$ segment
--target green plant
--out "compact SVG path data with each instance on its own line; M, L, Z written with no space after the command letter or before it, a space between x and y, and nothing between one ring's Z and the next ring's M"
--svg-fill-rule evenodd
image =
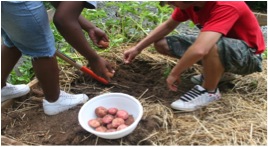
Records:
M245 1L248 6L249 6L251 10L259 12L267 12L267 1Z
M54 8L49 1L43 1L43 5L44 4L46 9L49 9Z
M30 57L25 57L22 64L16 69L18 70L12 70L12 71L9 78L8 82L12 84L23 84L28 83L32 80L34 76L34 72L32 66L31 60Z
M118 46L122 43L129 43L136 42L147 35L153 29L158 25L170 17L170 14L173 10L167 6L161 7L158 2L148 1L150 2L127 1L122 2L105 2L103 9L97 9L96 11L92 10L84 10L82 14L84 16L89 20L93 22L97 26L103 30L108 34L109 38L113 38L110 41L110 48L114 46ZM112 7L112 10L108 9Z
M191 28L194 28L195 26L195 25L191 20L188 25L190 29Z
M170 65L167 65L164 71L163 75L166 79L170 73L172 69Z
M267 59L267 49L263 52L265 53L262 53L262 58Z

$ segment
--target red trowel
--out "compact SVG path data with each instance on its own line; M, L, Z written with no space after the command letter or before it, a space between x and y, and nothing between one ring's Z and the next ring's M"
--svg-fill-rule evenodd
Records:
M72 59L66 55L57 50L55 54L57 55L55 56L57 56L68 63L72 65L77 69L82 71L87 74L88 74L95 79L100 82L106 85L110 83L105 79L101 77L96 74L91 70L85 66L83 66L77 63Z

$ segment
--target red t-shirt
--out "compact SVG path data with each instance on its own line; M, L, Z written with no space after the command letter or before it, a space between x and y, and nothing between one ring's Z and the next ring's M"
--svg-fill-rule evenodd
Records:
M255 16L249 8L244 2L239 1L235 2L218 1L210 1L206 2L205 6L199 10L195 10L193 6L187 9L183 10L176 7L172 15L173 20L181 22L189 19L193 21L196 26L200 28L202 32L203 31L212 31L222 33L226 37L238 39L245 41L249 47L256 49L256 54L262 53L265 49L264 38L257 20Z

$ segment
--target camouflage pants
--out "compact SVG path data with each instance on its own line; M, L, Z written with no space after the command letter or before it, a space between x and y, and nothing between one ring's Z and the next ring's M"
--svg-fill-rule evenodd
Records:
M244 41L230 38L223 37L217 42L219 57L220 55L220 60L225 68L225 72L229 72L241 75L245 75L250 74L254 72L261 72L262 70L262 59L260 54L254 54L254 49L251 48L247 46L247 45ZM167 36L166 39L171 53L178 58L181 58L188 48L193 44L196 39L196 36L176 35L178 36Z

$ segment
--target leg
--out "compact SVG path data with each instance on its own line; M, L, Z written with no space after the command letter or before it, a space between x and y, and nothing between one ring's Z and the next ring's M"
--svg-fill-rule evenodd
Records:
M6 45L2 44L1 47L1 102L3 102L9 99L20 97L29 93L30 89L27 85L23 84L18 85L14 85L7 83L6 82L8 77L15 65L21 57L22 53L15 47L8 48Z
M6 82L8 77L15 65L17 63L21 56L22 55L20 51L15 47L8 48L7 46L3 45L1 45L1 87L2 89L5 85L6 87Z
M49 115L54 115L83 103L87 101L88 97L84 94L78 94L76 95L68 94L60 90L59 83L59 72L58 68L57 61L54 55L55 53L55 49L54 38L48 22L46 10L42 2L38 1L25 1L27 2L14 3L2 2L2 18L1 31L2 29L1 35L6 33L8 37L2 42L7 43L9 47L11 43L15 46L20 49L21 53L32 57L33 58L32 62L35 73L40 82L40 83L45 95L46 100L43 100L43 104L44 112ZM17 97L30 91L29 86L15 86L11 86L6 86L1 89L1 101ZM14 96L14 93L18 91L17 89L24 89ZM26 14L22 18L21 14ZM3 75L1 79L5 78Z
M220 99L221 96L218 87L217 89L217 85L224 70L223 66L220 59L217 46L215 45L206 56L202 59L202 63L204 72L204 77L205 81L204 81L202 86L198 85L195 86L189 91L180 97L180 99L172 103L171 106L174 109L186 111L193 111L199 108L203 107L216 100ZM177 50L179 54L181 51ZM182 44L177 44L180 45Z
M189 111L193 111L197 109L207 105L212 102L221 98L221 97L218 87L217 89L217 85L224 71L224 68L220 60L220 58L218 52L217 46L215 45L207 55L203 58L202 63L203 64L204 78L202 86L198 85L197 85L192 89L180 97L180 99L176 101L171 104L171 107L178 110Z
M203 75L205 80L203 81L202 86L203 87L209 91L213 91L217 88L218 82L219 82L221 77L224 72L224 68L220 60L219 54L218 51L218 47L215 45L208 54L208 55L205 56L202 61L203 69Z
M154 43L154 46L157 52L163 55L169 56L171 57L175 57L171 52L171 50L170 50L166 39L164 38Z
M44 92L46 100L50 102L53 102L57 100L59 96L60 91L59 84L59 71L57 62L56 57L42 57L40 58L34 58L32 61L33 66L36 76L38 79Z
M55 52L54 38L48 22L46 10L42 2L38 1L34 2L26 1L28 2L12 3L3 2L2 16L3 16L1 27L4 37L4 42L9 46L14 45L20 50L22 54L27 55L35 59L32 62L35 73L40 82L41 86L44 90L45 96L48 101L57 101L59 94L59 73L56 59L52 58ZM16 56L13 54L11 55L5 55L6 58Z
M188 36L182 35L178 35L176 36L168 36L154 43L155 49L161 54L172 57L180 59L186 51L192 44L196 39L196 36Z

